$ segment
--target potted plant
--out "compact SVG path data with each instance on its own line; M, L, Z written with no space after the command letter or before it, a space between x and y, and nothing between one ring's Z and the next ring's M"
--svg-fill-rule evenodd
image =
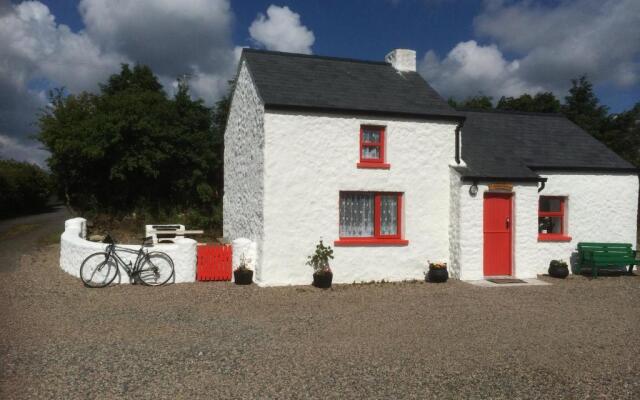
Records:
M319 243L316 247L314 254L310 255L306 264L310 266L314 269L313 278L313 286L320 288L330 288L331 286L333 275L329 265L329 259L333 259L333 249L329 246L324 246L322 239L320 239Z
M567 277L569 273L568 264L562 260L551 260L549 267L548 272L550 276L563 279Z
M247 267L247 263L251 260L246 260L244 254L242 254L239 266L234 271L234 280L237 285L248 285L252 283L253 271Z
M447 264L443 262L439 262L431 263L433 262L428 262L429 267L429 271L426 275L426 280L429 282L438 283L442 283L448 281L448 275Z

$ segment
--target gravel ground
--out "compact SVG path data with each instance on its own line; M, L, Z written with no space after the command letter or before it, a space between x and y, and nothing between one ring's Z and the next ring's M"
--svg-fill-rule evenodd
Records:
M423 283L340 285L326 291L308 287L263 288L235 286L229 283L196 283L154 288L127 285L89 290L57 267L59 246L53 245L22 256L19 267L2 271L0 282L0 399L149 398L321 398L326 399L369 398L542 398L591 398L640 399L640 350L637 339L640 329L640 276L605 277L593 280L577 276L545 286L481 288L455 281L440 285Z

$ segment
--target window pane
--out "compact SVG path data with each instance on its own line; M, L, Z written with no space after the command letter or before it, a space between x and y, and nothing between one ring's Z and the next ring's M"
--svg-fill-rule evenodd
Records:
M541 196L540 199L540 211L553 212L560 212L561 210L561 201L563 201L559 198L547 197Z
M364 129L363 132L363 141L366 143L379 143L380 141L380 132L376 130L370 130Z
M562 217L539 217L539 233L544 234L562 234Z
M374 197L372 193L340 193L340 220L339 233L340 237L373 237L374 233L374 225L373 221L374 211Z
M380 235L397 235L397 195L381 195L381 216Z
M369 159L376 160L380 159L380 151L379 147L371 146L363 146L362 149L362 159L364 160Z

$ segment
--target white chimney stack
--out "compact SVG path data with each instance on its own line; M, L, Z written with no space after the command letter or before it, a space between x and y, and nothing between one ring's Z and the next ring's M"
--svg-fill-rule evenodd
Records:
M388 53L385 57L385 61L391 64L396 70L401 71L409 71L416 72L416 53L414 50L406 49L396 49Z

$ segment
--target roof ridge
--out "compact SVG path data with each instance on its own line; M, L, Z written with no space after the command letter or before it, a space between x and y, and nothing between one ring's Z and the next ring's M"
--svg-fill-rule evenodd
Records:
M293 57L320 59L336 61L345 62L362 63L367 64L382 65L386 65L390 66L391 64L387 62L383 61L363 60L359 59L320 55L308 54L295 53L278 51L267 50L248 48L243 48L242 52L269 54L274 55Z
M500 114L522 115L529 116L539 116L556 117L566 118L562 113L556 112L532 112L513 110L492 109L490 110L482 110L463 108L456 108L456 110L465 113L473 112L474 113Z

